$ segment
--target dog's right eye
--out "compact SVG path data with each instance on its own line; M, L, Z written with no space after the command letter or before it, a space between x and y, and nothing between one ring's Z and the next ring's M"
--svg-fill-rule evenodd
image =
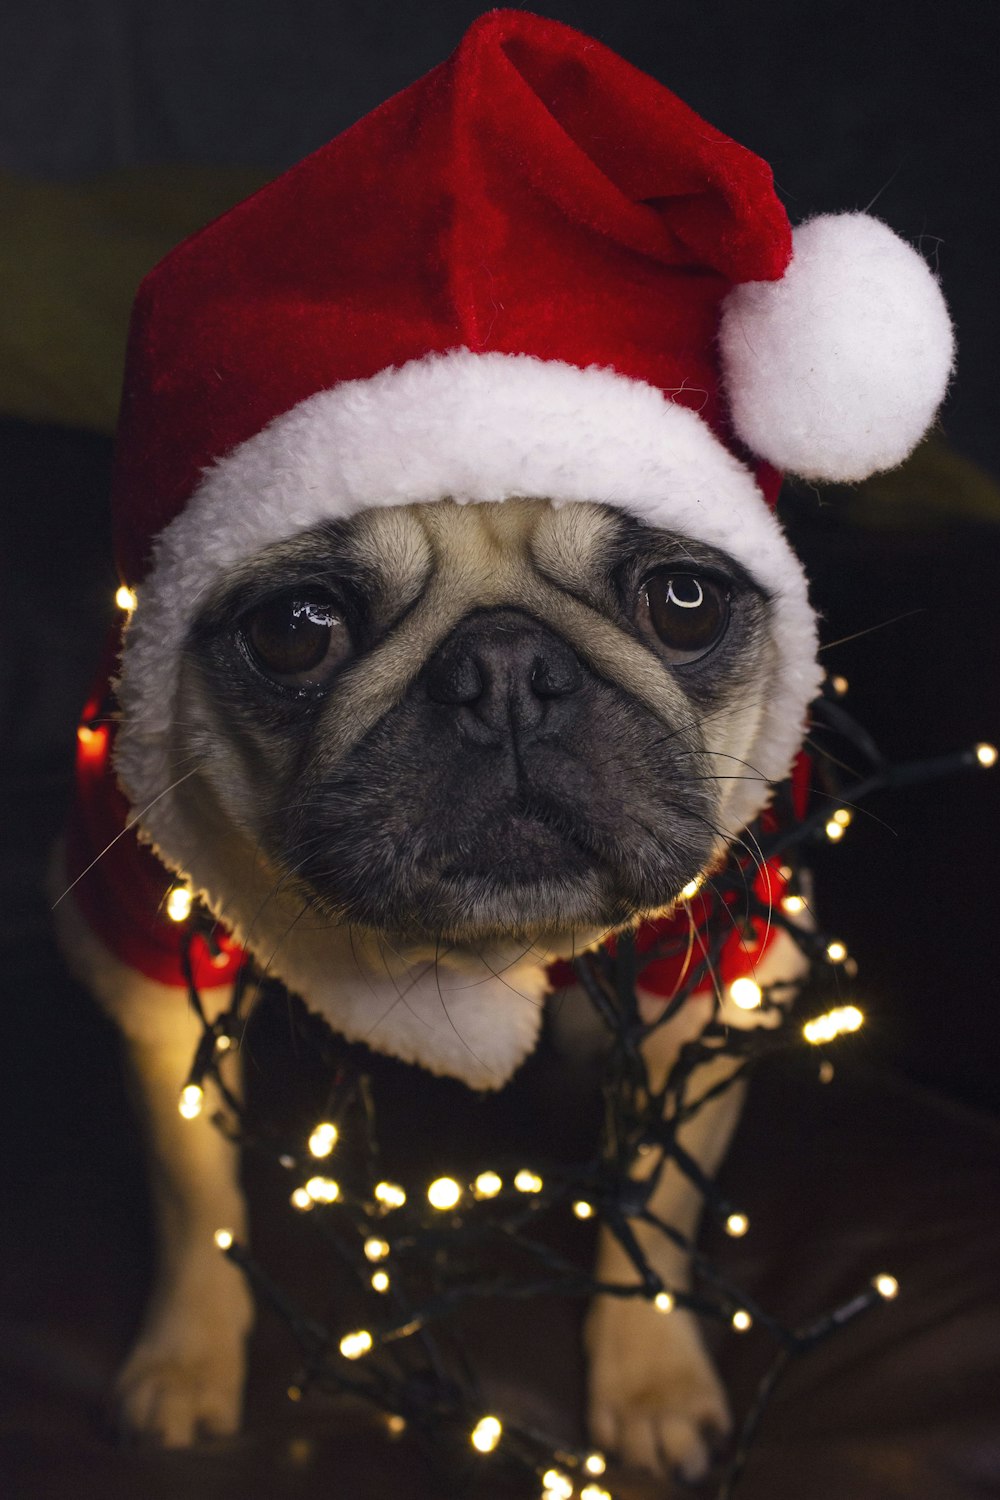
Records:
M351 655L351 638L343 615L332 601L289 594L278 597L252 611L243 621L241 634L247 650L254 663L265 675L282 684L302 688L322 686L337 667Z

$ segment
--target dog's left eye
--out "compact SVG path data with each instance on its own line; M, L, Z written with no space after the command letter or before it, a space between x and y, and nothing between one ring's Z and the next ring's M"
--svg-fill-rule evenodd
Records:
M242 621L242 638L253 661L264 674L282 684L306 688L320 686L351 653L351 639L345 620L334 602L322 599L285 595L261 605Z
M654 637L672 665L682 665L696 661L708 654L725 633L729 618L729 591L722 583L706 574L683 572L662 568L651 574L640 588L638 618L641 629Z

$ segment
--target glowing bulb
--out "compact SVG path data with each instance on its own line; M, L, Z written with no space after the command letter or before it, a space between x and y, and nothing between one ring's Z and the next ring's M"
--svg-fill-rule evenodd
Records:
M169 891L166 901L166 913L171 920L177 923L185 922L190 914L193 902L192 892L185 886L174 886Z
M528 1169L522 1169L515 1175L514 1186L518 1191L527 1194L534 1194L542 1191L544 1183L541 1177Z
M733 1313L731 1322L734 1329L739 1332L744 1332L750 1329L753 1321L750 1313L745 1309L738 1309Z
M998 757L997 747L990 743L982 742L975 746L975 753L978 763L985 768L991 768L996 764Z
M290 1194L290 1201L294 1207L301 1211L308 1211L313 1208L314 1202L308 1191L303 1187L298 1187Z
M115 596L115 603L124 612L131 613L136 607L138 601L136 594L132 589L125 585L120 585L116 591Z
M803 1027L803 1034L806 1041L814 1045L819 1045L832 1041L839 1035L856 1031L862 1026L864 1019L863 1013L855 1005L847 1005L830 1011L805 1023Z
M880 1274L874 1278L873 1285L878 1294L885 1300L892 1300L897 1296L899 1289L898 1281L890 1274Z
M346 1359L355 1360L362 1357L370 1351L373 1345L372 1334L366 1330L358 1330L344 1335L340 1341L339 1347L341 1355Z
M831 963L839 964L845 961L848 955L847 947L840 941L836 940L830 942L826 948L826 956Z
M326 1121L318 1123L309 1137L308 1144L311 1154L317 1158L324 1158L330 1155L338 1141L339 1133L336 1125Z
M233 1245L233 1235L231 1231L227 1229L221 1228L214 1233L214 1242L220 1250L226 1251Z
M843 837L844 831L843 825L831 819L826 825L825 830L827 838L832 842L837 842Z
M442 1177L431 1183L427 1191L427 1198L432 1207L441 1211L453 1209L458 1203L461 1197L461 1187L453 1178Z
M383 1293L388 1292L390 1285L390 1279L388 1273L383 1270L378 1270L371 1275L371 1285L376 1292Z
M334 1202L340 1197L340 1189L338 1183L332 1179L321 1176L314 1176L305 1183L305 1191L314 1202L329 1204Z
M838 696L843 696L848 692L849 684L847 678L842 675L834 675L831 679L831 686Z
M846 829L851 823L853 819L853 813L849 809L841 807L834 811L831 821L841 827Z
M580 1493L580 1500L613 1500L609 1491L595 1484L589 1484L582 1489Z
M552 1500L571 1500L573 1489L573 1482L567 1475L556 1469L549 1469L542 1475L542 1482L548 1496L552 1496Z
M180 1115L186 1119L195 1119L201 1112L204 1100L204 1092L201 1086L195 1083L189 1083L182 1088L178 1107Z
M573 1205L573 1213L578 1219L585 1220L591 1218L594 1213L594 1206L585 1200L577 1200Z
M802 912L805 908L806 903L804 899L801 895L794 893L789 893L782 898L781 905L784 911L789 914L796 914Z
M395 1209L403 1206L406 1201L406 1194L403 1188L397 1184L386 1181L381 1181L374 1187L374 1197L385 1209Z
M665 1290L662 1290L655 1295L653 1300L653 1304L657 1311L664 1314L672 1312L675 1306L675 1299L671 1293Z
M407 1426L406 1419L401 1415L397 1413L392 1413L387 1415L386 1420L386 1426L390 1434L395 1437L399 1436L405 1431Z
M228 1035L224 1033L216 1037L215 1045L217 1051L224 1052L230 1050L233 1045L233 1039Z
M478 1199L490 1199L499 1194L503 1186L502 1178L495 1171L486 1171L479 1174L473 1182L473 1195Z
M375 1237L371 1237L364 1242L364 1253L367 1259L374 1262L385 1259L390 1254L390 1245L385 1240Z
M725 1229L729 1235L736 1238L744 1236L749 1230L749 1219L744 1213L734 1212L727 1217Z
M686 901L692 899L700 890L703 883L703 877L699 876L688 883L683 887L680 893L680 899Z
M287 1389L286 1393L289 1400L296 1402L300 1400L302 1396L302 1389L296 1385L290 1385Z
M480 1419L471 1433L470 1438L472 1444L479 1452L486 1453L492 1452L496 1448L502 1434L502 1424L498 1418L490 1414Z
M729 987L729 997L737 1007L743 1010L750 1010L758 1008L761 1004L763 996L760 986L754 981L747 977L741 977L733 981Z
M584 1461L584 1468L590 1474L597 1476L603 1475L606 1469L606 1461L604 1457L601 1453L595 1451L589 1454Z

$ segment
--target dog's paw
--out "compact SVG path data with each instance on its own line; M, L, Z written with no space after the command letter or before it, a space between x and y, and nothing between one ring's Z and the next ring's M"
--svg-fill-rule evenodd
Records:
M203 1295L180 1306L175 1302L164 1306L147 1325L118 1376L115 1387L115 1415L122 1434L168 1448L184 1448L203 1439L227 1436L236 1432L240 1424L245 1373L245 1339L252 1320L252 1303L241 1284L229 1286L211 1308Z
M588 1319L590 1422L593 1439L601 1447L618 1453L625 1462L661 1474L672 1474L692 1482L703 1478L710 1466L713 1450L732 1430L727 1397L702 1340L694 1315L679 1307L665 1315L641 1300L597 1298Z

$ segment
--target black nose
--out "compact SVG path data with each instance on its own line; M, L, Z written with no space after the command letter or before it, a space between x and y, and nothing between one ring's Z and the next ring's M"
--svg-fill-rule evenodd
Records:
M584 679L580 663L571 647L553 631L518 610L485 610L463 619L428 662L425 677L427 695L434 703L453 706L475 739L482 740L482 729L490 731L489 740L495 744L497 736L541 730L549 723L552 701L567 698L579 691Z

